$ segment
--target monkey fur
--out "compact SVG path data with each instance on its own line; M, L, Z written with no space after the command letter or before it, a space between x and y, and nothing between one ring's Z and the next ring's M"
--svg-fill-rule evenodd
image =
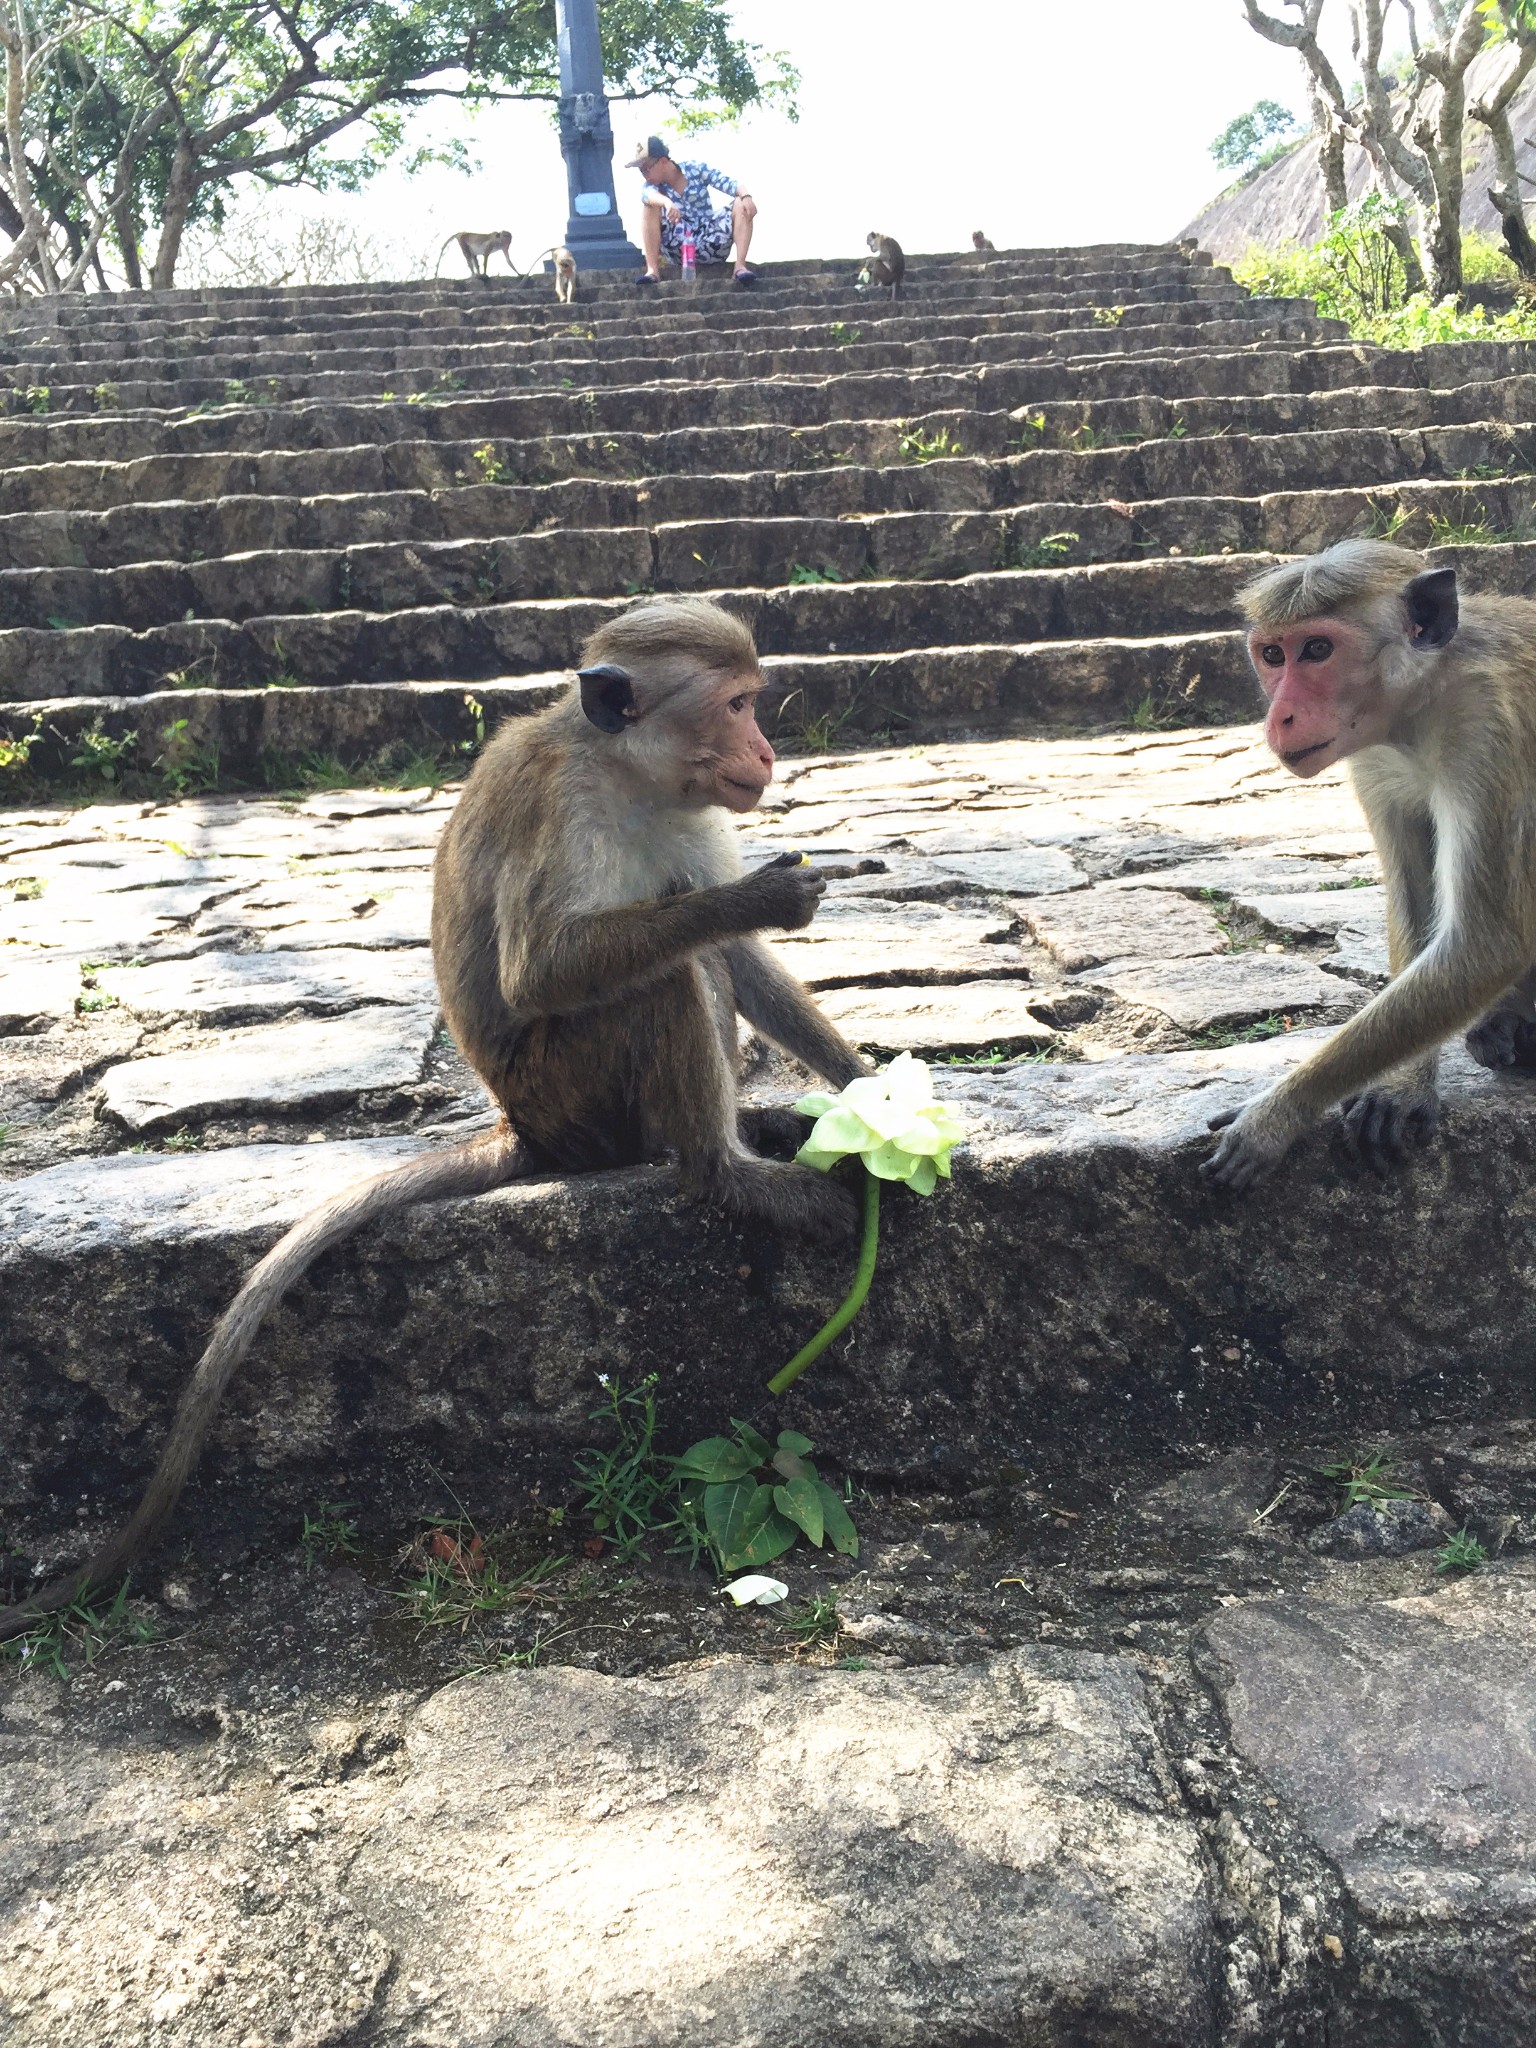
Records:
M1536 783L1536 602L1459 593L1453 568L1426 569L1422 557L1386 543L1355 539L1263 572L1241 591L1251 660L1268 702L1265 740L1290 771L1305 779L1346 758L1378 851L1386 890L1391 979L1387 987L1263 1097L1214 1124L1223 1133L1204 1171L1221 1185L1240 1192L1264 1176L1327 1107L1342 1101L1346 1136L1357 1155L1380 1173L1432 1137L1438 1125L1437 1052L1447 1037L1464 1030L1471 1055L1485 1065L1536 1067L1536 842L1531 829L1531 792Z
M503 230L492 233L456 232L446 239L440 250L435 275L440 274L441 262L448 247L457 243L471 275L483 278L488 277L488 264L492 255L499 253L504 257L509 270L515 270L510 257L511 237L510 231Z
M576 1172L675 1157L684 1189L744 1224L825 1236L851 1234L857 1207L847 1190L812 1168L760 1158L739 1137L736 1092L737 1014L839 1090L867 1067L757 935L810 924L826 884L799 855L783 855L746 874L726 813L749 814L771 781L774 755L754 716L762 680L749 628L708 599L650 598L599 628L586 645L578 684L544 714L505 723L477 762L444 832L435 864L432 942L444 1018L503 1116L496 1131L361 1182L307 1215L260 1260L217 1325L180 1401L158 1463L135 1515L88 1561L0 1613L1 1641L131 1566L175 1510L229 1383L268 1312L322 1253L370 1222L418 1202L479 1194L531 1173Z
M872 286L889 287L892 300L900 299L905 271L905 258L901 245L891 236L872 230L866 237L867 248L871 251L871 259L865 267Z
M974 250L978 252L995 252L995 244L980 230L972 231L972 241Z

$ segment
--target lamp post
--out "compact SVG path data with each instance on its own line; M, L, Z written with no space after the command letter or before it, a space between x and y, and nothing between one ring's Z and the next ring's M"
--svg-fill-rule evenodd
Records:
M581 270L644 267L644 256L627 238L618 214L613 174L613 140L604 83L596 0L556 0L560 86L559 135L567 170L570 206L565 238Z

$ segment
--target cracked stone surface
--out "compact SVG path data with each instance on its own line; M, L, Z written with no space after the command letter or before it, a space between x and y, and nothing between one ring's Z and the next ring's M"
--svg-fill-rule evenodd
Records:
M102 1110L132 1132L166 1129L225 1113L271 1114L304 1109L322 1109L370 1091L398 1089L420 1079L425 1053L438 1024L435 1005L398 1013L389 1008L355 1010L344 1022L278 1024L261 1030L229 1030L204 1050L134 1059L112 1069L103 1084Z

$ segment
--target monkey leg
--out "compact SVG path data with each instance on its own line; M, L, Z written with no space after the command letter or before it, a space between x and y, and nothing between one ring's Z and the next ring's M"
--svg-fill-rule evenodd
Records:
M812 1168L759 1158L738 1137L734 1056L734 1006L723 962L689 962L626 1007L636 1093L648 1128L676 1151L684 1188L735 1218L820 1237L851 1236L857 1221L857 1205L847 1190Z
M1466 1051L1480 1064L1494 1071L1511 1068L1536 1069L1536 968L1505 992L1465 1036Z

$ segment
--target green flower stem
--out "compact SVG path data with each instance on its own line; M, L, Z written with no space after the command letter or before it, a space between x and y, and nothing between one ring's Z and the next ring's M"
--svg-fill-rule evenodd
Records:
M768 1391L775 1396L782 1395L793 1382L847 1327L862 1307L870 1289L877 1257L879 1228L880 1180L865 1169L865 1180L863 1233L858 1263L852 1288L840 1307L803 1349L768 1382Z

